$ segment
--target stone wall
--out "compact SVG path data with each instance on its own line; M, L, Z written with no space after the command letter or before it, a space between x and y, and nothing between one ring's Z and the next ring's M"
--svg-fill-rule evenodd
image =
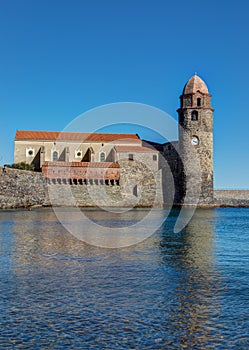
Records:
M83 206L118 207L140 207L161 206L163 201L162 180L162 171L154 172L150 172L135 162L127 162L121 166L121 177L120 186L116 185L71 185L55 184L57 185L47 185L43 177L42 173L6 168L6 173L0 166L0 208L4 209L28 207L40 205L72 206L74 205ZM214 199L213 206L220 206L249 207L249 190L216 190L214 193Z
M105 207L118 206L118 203L122 201L122 195L119 186L88 184L90 185L81 185L50 184L48 187L48 195L46 205L59 206L69 206L92 207Z
M127 207L131 208L136 207L150 207L155 206L160 208L163 204L162 188L161 175L161 171L152 171L143 163L137 160L132 161L124 160L120 162L120 186L115 182L112 184L108 184L91 182L91 184L80 183L71 185L63 183L59 184L50 183L48 186L48 200L47 204L51 204L57 206L61 206L66 205L71 206L94 207L114 207L118 208L123 207Z
M5 168L5 172L1 166L0 169L0 208L5 209L9 208L13 208L28 207L38 205L43 205L47 198L46 187L44 179L42 174L30 171L18 170L17 169Z
M124 196L138 207L149 207L154 206L159 207L163 205L162 177L162 170L157 170L151 169L149 161L147 166L146 162L141 162L138 160L131 161L127 160L119 161L120 167L120 182L121 192L123 196Z
M179 156L179 143L176 141L173 142L165 143L163 149L160 160L160 165L162 169L163 175L163 183L164 203L169 205L174 202L175 203L181 203L184 191L182 184L182 173L183 169L180 157Z
M58 206L106 207L141 207L162 206L163 202L162 196L161 175L160 171L153 173L145 170L140 163L127 161L121 168L121 182L120 186L115 183L111 184L75 184L71 185L62 183L52 184L47 184L42 173L6 168L6 173L0 167L0 208L4 209L25 207L26 208L39 205L47 206L51 205Z
M241 206L245 207L249 207L249 190L215 190L214 193L214 203L219 206L226 206L241 207Z
M198 110L198 120L192 120L192 112L196 110L188 109L179 111L179 154L184 166L183 184L185 188L185 192L188 193L189 203L195 202L197 197L199 199L199 203L205 205L211 204L213 201L213 131L212 133L213 124L212 109L202 109L204 108ZM198 141L198 145L192 145L191 140L195 137Z

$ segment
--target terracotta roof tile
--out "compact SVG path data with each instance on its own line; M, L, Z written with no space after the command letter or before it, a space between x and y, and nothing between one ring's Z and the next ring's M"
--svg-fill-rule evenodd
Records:
M100 168L118 168L121 166L117 163L113 162L70 162L58 161L56 162L45 162L43 165L43 167L81 167Z
M196 74L190 78L186 84L183 91L183 94L190 94L195 93L198 91L200 91L202 93L208 94L208 90L207 86L203 80L198 76Z
M60 140L65 141L69 141L92 142L104 142L121 141L125 140L135 142L139 142L141 141L138 135L134 134L126 134L92 133L70 132L58 132L38 131L34 131L16 130L15 140L28 140L51 141L56 141Z

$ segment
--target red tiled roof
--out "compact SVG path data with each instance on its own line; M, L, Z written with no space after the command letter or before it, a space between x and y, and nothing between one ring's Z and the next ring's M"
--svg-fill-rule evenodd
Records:
M100 168L118 168L121 166L117 163L113 162L70 162L59 161L55 162L44 162L43 167L81 167Z
M117 181L120 177L120 168L119 164L110 162L93 163L85 162L75 162L71 163L65 162L47 162L42 166L42 170L43 174L46 179L59 179L88 180L112 180Z
M150 152L157 153L159 152L155 149L142 146L116 146L114 147L117 152L138 152L145 153Z
M133 134L120 134L98 133L92 133L70 132L56 132L38 131L34 131L16 130L15 140L28 140L51 141L69 141L92 142L103 142L122 141L124 140L136 142L140 141L139 135Z

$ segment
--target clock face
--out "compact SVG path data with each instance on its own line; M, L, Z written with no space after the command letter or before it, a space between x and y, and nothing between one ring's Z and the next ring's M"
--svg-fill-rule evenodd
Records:
M193 136L191 139L191 144L195 146L197 146L199 144L199 140L197 136Z

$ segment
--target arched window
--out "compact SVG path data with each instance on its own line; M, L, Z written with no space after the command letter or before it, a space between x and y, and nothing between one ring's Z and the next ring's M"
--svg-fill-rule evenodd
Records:
M105 162L105 154L106 153L102 152L100 154L100 162Z
M197 106L200 107L201 105L201 98L197 98Z
M192 111L191 116L191 120L193 121L197 121L198 119L198 111Z
M57 161L58 159L58 152L57 151L53 151L52 155L52 159L53 161Z

